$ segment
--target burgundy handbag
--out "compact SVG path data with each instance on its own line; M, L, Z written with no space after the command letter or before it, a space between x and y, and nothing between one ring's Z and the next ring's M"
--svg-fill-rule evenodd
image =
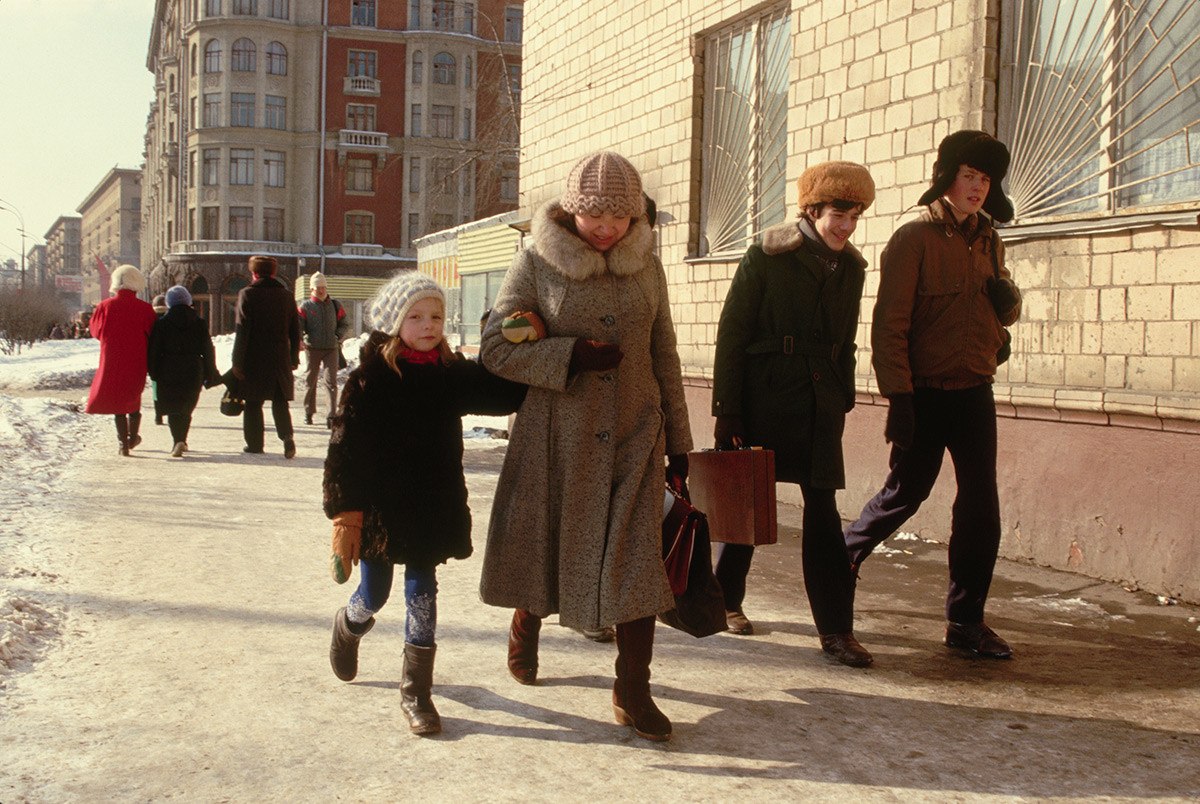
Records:
M697 637L708 636L726 630L724 595L712 571L711 552L705 515L690 504L686 498L677 495L668 488L664 502L665 513L662 530L662 544L664 565L676 603L675 608L658 616L664 623Z
M758 448L727 450L702 450L689 453L688 483L693 504L707 515L712 540L725 543L752 545L766 545L777 543L777 523L774 451Z

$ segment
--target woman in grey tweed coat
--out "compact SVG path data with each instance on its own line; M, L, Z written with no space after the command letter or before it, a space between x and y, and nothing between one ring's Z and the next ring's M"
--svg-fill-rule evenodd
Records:
M539 209L532 224L532 245L518 253L500 291L482 341L482 361L496 375L530 385L517 419L495 496L481 580L481 597L489 604L516 609L510 631L509 669L520 683L533 684L537 673L537 639L541 618L557 612L562 625L590 629L616 622L618 653L613 701L617 720L650 739L668 740L672 726L649 697L649 672L656 615L674 605L661 560L661 528L665 455L671 455L666 478L680 487L686 475L686 455L692 445L664 270L654 253L639 174L627 160L609 151L587 156L572 171L562 198ZM501 332L502 319L517 311L534 312L545 322L547 336L535 342L510 343Z

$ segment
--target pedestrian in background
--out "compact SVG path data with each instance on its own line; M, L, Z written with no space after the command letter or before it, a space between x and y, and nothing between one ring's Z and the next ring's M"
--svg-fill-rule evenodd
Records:
M298 311L307 359L306 388L304 400L306 424L312 424L315 416L318 375L323 375L328 401L327 427L332 427L332 419L337 411L337 376L341 344L349 331L350 321L341 304L328 295L327 280L321 272L314 272L310 278L311 296L299 306Z
M160 426L164 424L164 413L159 402L157 383L152 376L151 381L152 400L154 405L154 424ZM151 303L155 313L160 319L168 310L165 294L159 294L154 297Z
M406 617L400 705L414 734L439 733L441 721L431 698L432 676L436 648L437 600L436 566L451 558L464 559L471 555L471 520L462 462L463 442L461 417L466 413L509 414L518 407L523 388L489 374L481 364L452 353L444 335L445 302L442 289L428 276L407 270L380 288L367 310L373 331L363 347L359 366L349 376L342 398L342 413L335 417L324 470L324 511L334 524L332 567L334 579L342 584L361 557L359 586L335 617L330 654L334 674L348 682L356 677L359 642L390 597L395 564L403 564Z
M294 397L294 371L299 365L300 331L298 312L287 286L276 277L277 263L274 257L255 255L248 259L253 282L239 292L236 307L236 330L233 351L233 375L239 381L237 390L246 403L243 414L244 453L261 454L264 450L263 402L270 400L275 428L279 439L283 442L285 459L294 458L296 450L289 403Z
M996 412L992 387L999 349L1007 342L1005 328L1020 317L1021 296L1004 264L1004 248L990 221L1011 221L1014 209L1000 187L1011 160L1006 146L983 131L964 130L945 137L939 146L931 188L918 200L926 209L917 220L904 224L893 235L882 253L880 283L873 314L872 359L880 392L889 402L884 438L892 445L886 483L845 533L845 543L856 571L872 550L913 516L932 490L947 450L954 465L957 493L953 504L948 556L950 580L945 609L947 624L945 644L988 658L1006 659L1013 655L1010 646L984 623L984 609L1002 534L996 474L997 445Z
M147 379L147 346L150 333L156 319L152 305L137 297L145 288L145 280L139 269L126 263L113 270L110 282L111 297L100 302L90 316L89 331L100 343L99 367L93 379L85 409L88 414L114 414L119 455L126 456L143 440L139 434L141 396Z
M211 387L221 382L215 361L215 354L207 323L192 307L192 299L188 290L181 285L170 287L165 296L168 312L155 322L149 341L148 362L149 373L158 388L158 406L166 416L173 443L172 457L181 458L188 449L187 441L192 417L202 387Z
M761 245L751 245L734 275L719 320L715 354L712 411L716 417L715 440L718 450L754 446L774 450L777 481L798 483L803 497L802 562L805 587L823 650L845 665L867 667L873 659L853 636L853 577L843 541L835 490L845 487L842 439L845 417L855 404L856 333L867 262L849 241L862 214L874 202L875 185L866 167L850 162L827 162L807 168L798 179L799 218L765 229ZM754 545L720 544L715 573L725 595L728 631L750 635L754 627L741 609Z
M501 287L482 339L482 363L496 374L530 386L514 425L494 499L481 580L481 594L485 603L515 609L509 633L509 671L521 684L535 683L538 669L538 639L542 618L555 613L566 627L594 630L616 623L617 659L612 701L616 719L649 740L669 740L672 725L651 698L649 685L656 615L675 606L660 553L665 454L671 455L665 475L678 490L684 486L691 438L664 270L653 252L641 179L633 164L618 154L603 151L584 158L571 170L563 196L541 208L533 218L530 247L518 253ZM530 311L544 319L547 337L514 344L502 335L502 321L516 311Z

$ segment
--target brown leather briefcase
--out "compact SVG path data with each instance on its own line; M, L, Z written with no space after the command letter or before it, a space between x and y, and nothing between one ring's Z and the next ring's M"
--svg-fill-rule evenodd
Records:
M777 540L777 522L774 454L772 450L752 448L732 450L703 450L689 453L689 471L687 483L694 506L708 517L711 541L737 544L756 545L774 544Z

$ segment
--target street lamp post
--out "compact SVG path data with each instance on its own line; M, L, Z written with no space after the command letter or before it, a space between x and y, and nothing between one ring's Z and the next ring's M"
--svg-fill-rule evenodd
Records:
M21 238L21 290L24 291L26 286L25 247L25 238L26 234L23 216L17 209L7 202L3 202L0 198L0 209L4 209L16 215L19 221L19 231Z

